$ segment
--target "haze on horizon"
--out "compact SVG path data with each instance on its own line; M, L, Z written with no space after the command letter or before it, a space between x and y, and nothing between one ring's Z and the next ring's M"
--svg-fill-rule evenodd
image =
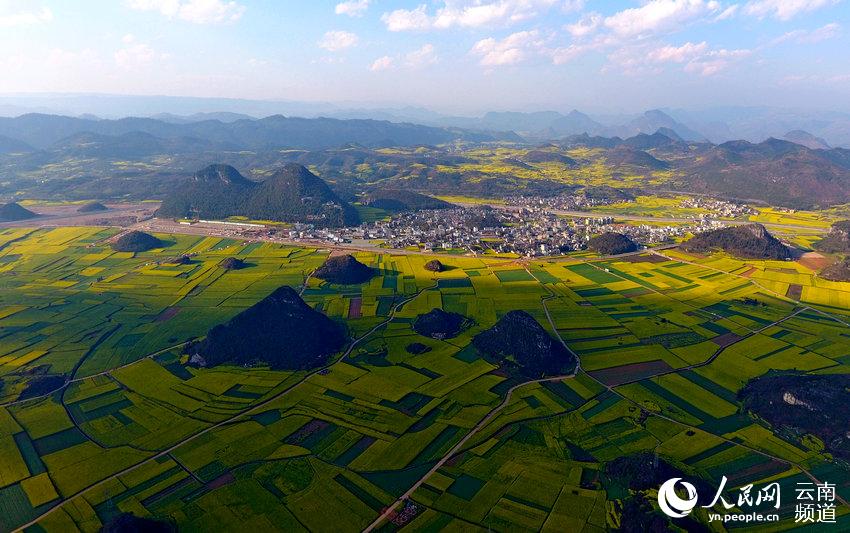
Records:
M493 109L533 110L578 108L598 112L628 112L654 107L693 107L748 105L850 110L850 63L846 58L850 5L844 0L688 0L613 1L601 0L360 0L299 2L294 0L91 0L84 3L49 0L0 0L0 65L7 74L0 83L0 95L40 93L95 93L309 101L411 104L447 112L475 113Z

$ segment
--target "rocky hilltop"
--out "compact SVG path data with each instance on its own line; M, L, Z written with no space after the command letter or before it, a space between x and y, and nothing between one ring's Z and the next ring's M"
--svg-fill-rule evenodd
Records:
M697 235L682 244L682 249L688 252L705 253L721 250L740 258L751 259L783 260L790 257L790 250L776 238L761 224L746 224L748 225L726 227Z
M830 253L850 253L850 220L837 221L832 225L829 233L820 241L815 244L815 248Z
M771 373L750 380L739 393L739 397L747 409L773 425L795 428L799 431L816 435L823 441L827 449L835 455L850 459L850 434L848 434L848 421L850 417L850 375L842 374L820 375L809 375L786 373Z

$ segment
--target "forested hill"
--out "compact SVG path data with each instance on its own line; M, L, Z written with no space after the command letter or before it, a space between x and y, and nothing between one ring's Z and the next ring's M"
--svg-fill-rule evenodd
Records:
M356 210L337 196L325 182L301 165L290 163L280 168L264 181L259 183L250 181L229 165L211 165L197 172L178 187L174 193L166 197L157 213L159 216L179 218L221 219L233 216L243 216L247 218L288 222L307 222L324 227L332 227L356 224L359 220Z

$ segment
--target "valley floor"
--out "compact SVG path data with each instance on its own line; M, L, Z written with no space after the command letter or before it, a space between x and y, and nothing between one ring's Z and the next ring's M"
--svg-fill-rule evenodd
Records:
M815 480L837 484L837 529L850 528L850 470L831 457L818 439L771 426L744 413L736 392L750 379L780 369L820 374L846 373L850 358L850 284L823 281L803 262L740 261L721 254L698 258L673 249L609 258L574 257L559 261L439 256L448 269L436 274L423 268L431 255L361 248L356 257L381 273L363 286L333 286L309 275L329 256L327 248L164 232L165 248L137 254L113 252L106 243L118 230L100 227L0 228L0 530L93 531L120 512L169 518L182 530L310 530L417 529L601 531L618 526L628 489L605 477L605 466L616 458L649 451L716 488L725 475L730 501L742 486L779 482L785 498L779 510L783 530L794 528L794 486ZM347 326L352 341L328 366L309 373L238 367L194 368L181 363L183 344L248 307L282 285L297 287L310 305ZM471 338L516 308L527 311L580 358L577 373L526 382L492 364L471 345ZM454 339L438 340L415 334L412 320L435 307L469 316L474 325ZM228 272L218 266L224 257L242 258L249 267ZM415 356L405 348L416 341L431 349ZM170 264L166 259L187 254L189 264ZM694 518L705 523L708 511L697 508Z

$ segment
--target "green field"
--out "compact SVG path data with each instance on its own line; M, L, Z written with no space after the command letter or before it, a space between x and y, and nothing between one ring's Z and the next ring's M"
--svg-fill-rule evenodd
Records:
M439 257L450 268L438 275L423 268L429 256L358 252L357 258L380 272L364 285L340 287L309 277L330 252L275 244L178 235L158 235L168 246L141 254L114 253L104 241L115 232L104 228L0 229L0 531L29 524L32 531L94 531L119 512L170 519L182 530L363 530L418 481L418 487L383 529L603 531L619 524L618 503L628 495L602 481L607 462L635 452L652 451L715 487L725 474L730 489L777 480L788 485L815 473L838 486L839 496L850 499L850 470L831 458L816 438L777 431L741 412L737 392L748 379L776 369L823 373L847 373L850 342L850 284L823 282L797 262L743 262L722 255L700 258L669 250L667 261L588 261L580 259L522 262L460 256ZM185 366L181 346L262 299L282 284L300 289L306 302L346 327L352 342L325 371L313 373L224 366L207 369ZM527 311L579 356L582 370L575 376L524 384L484 359L471 344L473 337L516 308ZM414 318L437 307L467 316L473 325L452 340L419 337L411 328ZM228 272L217 265L231 255L246 260L248 268ZM184 253L192 256L189 264L171 265L158 262ZM791 283L803 286L800 302L786 296ZM416 356L405 349L415 341L431 349ZM837 509L840 527L849 527L847 507Z

